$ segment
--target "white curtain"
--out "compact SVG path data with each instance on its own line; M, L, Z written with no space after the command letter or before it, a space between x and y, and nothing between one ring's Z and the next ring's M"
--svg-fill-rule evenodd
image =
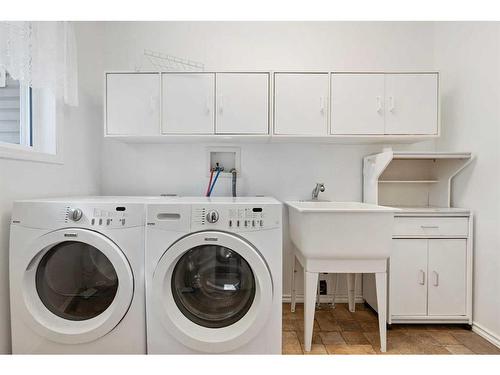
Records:
M55 22L51 21L41 22L24 22L0 22L0 69L6 70L11 77L30 87L50 89L57 98L62 98L66 104L74 106L78 105L78 94L77 57L76 42L72 22Z

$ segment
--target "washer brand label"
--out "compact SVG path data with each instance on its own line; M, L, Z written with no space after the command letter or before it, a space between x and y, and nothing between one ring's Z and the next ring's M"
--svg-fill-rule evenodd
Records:
M70 237L74 238L78 236L76 233L66 233L65 232L64 237Z
M19 220L14 220L12 221L14 224L18 224L22 222Z
M218 238L214 237L208 237L204 238L205 241L209 241L214 242L218 241Z
M157 224L153 222L148 222L147 225L150 226L154 226Z

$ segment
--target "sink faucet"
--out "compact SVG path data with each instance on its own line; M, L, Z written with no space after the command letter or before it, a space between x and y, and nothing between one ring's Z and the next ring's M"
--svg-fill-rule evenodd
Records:
M320 192L324 192L325 191L325 187L324 183L316 183L316 185L312 192L312 200L314 201L318 200L318 196Z

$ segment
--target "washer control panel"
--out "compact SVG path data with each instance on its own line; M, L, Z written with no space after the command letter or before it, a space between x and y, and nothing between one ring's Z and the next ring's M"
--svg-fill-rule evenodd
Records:
M191 223L192 229L216 229L234 232L245 231L257 231L279 227L281 220L281 210L273 206L233 205L218 205L213 207L212 206L192 206L191 219Z

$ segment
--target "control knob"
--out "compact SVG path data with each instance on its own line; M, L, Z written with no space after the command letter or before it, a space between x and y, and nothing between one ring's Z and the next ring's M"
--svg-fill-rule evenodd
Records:
M82 218L83 214L82 210L78 208L74 208L69 211L69 218L73 221L77 222L78 221Z
M219 217L218 211L212 210L208 212L206 216L206 220L210 223L214 223L218 221Z

